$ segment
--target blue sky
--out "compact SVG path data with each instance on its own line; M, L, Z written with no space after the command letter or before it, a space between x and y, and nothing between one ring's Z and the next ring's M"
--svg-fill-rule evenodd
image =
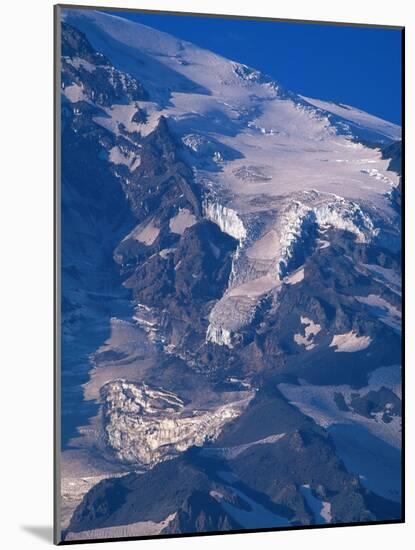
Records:
M159 29L213 51L231 59L247 64L268 74L285 87L303 95L350 104L393 122L401 124L401 34L400 30L313 24L243 20L136 13L115 11L109 12Z

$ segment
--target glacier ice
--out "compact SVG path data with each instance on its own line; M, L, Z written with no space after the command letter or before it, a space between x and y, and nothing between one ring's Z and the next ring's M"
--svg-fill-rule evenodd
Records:
M239 393L239 400L203 410L189 410L182 399L172 392L162 389L154 388L144 383L138 384L119 379L110 382L102 388L101 393L104 404L104 424L107 443L122 462L135 463L147 466L153 466L159 462L173 457L192 446L201 446L208 440L216 439L226 423L240 415L252 397L252 392Z
M221 231L231 236L240 241L244 240L246 236L246 230L242 221L235 210L232 209L215 202L206 199L203 204L203 208L204 216L209 220L218 225Z
M301 267L307 246L316 246L318 242L318 235L327 229L347 231L352 234L358 243L368 243L380 233L369 212L363 210L357 203L334 194L323 193L313 190L282 198L271 214L267 212L268 220L267 224L254 223L253 214L243 233L244 237L235 253L227 291L215 305L210 314L206 340L219 345L231 346L238 330L249 324L254 317L256 308L264 295L279 288L282 281ZM240 235L236 214L229 215L229 210L215 204L215 218L222 227Z

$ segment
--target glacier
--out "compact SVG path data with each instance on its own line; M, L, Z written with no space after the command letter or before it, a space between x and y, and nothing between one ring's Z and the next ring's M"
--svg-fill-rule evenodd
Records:
M227 292L211 312L206 341L231 346L232 333L250 322L262 295L279 287L281 280L301 265L296 257L306 238L312 239L312 233L331 228L351 232L358 242L368 243L380 232L371 215L372 210L391 216L390 192L399 182L397 174L388 170L388 160L383 159L379 149L367 147L355 140L356 128L365 129L387 143L400 138L400 127L354 108L311 99L285 90L269 77L255 70L143 25L98 12L81 13L67 9L65 19L87 33L93 45L111 58L134 79L138 77L153 98L105 108L106 117L97 116L94 120L118 135L120 123L131 132L148 136L161 116L169 120L172 131L191 153L214 162L198 165L193 175L203 194L203 216L218 225L221 230L238 240ZM111 149L111 162L126 164L132 171L140 162L140 156ZM168 74L169 66L174 68L174 77L170 73L171 90L167 102L166 92L155 85ZM148 121L133 123L131 114L137 108L145 110ZM78 100L80 91L66 92L68 100ZM245 294L244 300L234 298L240 288ZM234 318L227 324L238 309L238 324ZM252 282L256 290L242 286ZM236 155L226 155L227 150L236 151ZM114 43L118 51L114 56Z
M178 395L163 389L153 388L145 383L137 384L121 379L112 381L102 387L101 392L104 402L105 433L109 447L114 450L120 461L149 467L174 456L192 446L201 446L207 441L217 439L224 425L241 414L253 397L252 392L246 392L236 401L208 410L187 410L184 402Z

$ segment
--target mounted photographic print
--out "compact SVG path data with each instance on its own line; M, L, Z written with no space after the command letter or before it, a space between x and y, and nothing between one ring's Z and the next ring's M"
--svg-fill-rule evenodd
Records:
M402 231L403 28L60 5L55 7L55 128L56 204L55 543L68 543L403 522L402 401Z

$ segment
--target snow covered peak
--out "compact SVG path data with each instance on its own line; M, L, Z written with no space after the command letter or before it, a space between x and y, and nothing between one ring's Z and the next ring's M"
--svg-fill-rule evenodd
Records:
M69 8L63 8L62 17L63 20L75 26L87 34L89 40L96 46L96 41L99 40L99 34L103 39L104 33L108 37L117 41L121 44L145 52L160 56L165 55L175 55L183 49L183 42L169 34L163 32L133 21L97 10L80 10ZM95 31L95 35L91 34Z
M370 114L354 107L348 105L320 100L301 96L306 102L321 110L332 115L335 123L343 122L349 124L351 130L359 134L365 133L367 135L361 135L362 138L372 138L375 142L376 138L380 141L391 140L397 141L401 139L401 128L397 125Z
M373 211L392 217L396 215L391 200L391 191L399 184L399 174L389 170L390 163L375 146L400 140L400 127L348 106L303 97L283 89L269 77L254 69L147 26L98 11L63 9L64 20L85 34L94 49L110 60L116 70L139 82L148 94L128 103L112 97L109 105L104 103L94 121L123 141L124 152L119 146L110 150L109 160L117 165L124 164L131 173L140 164L139 141L153 132L162 116L179 144L178 153L189 166L203 204L203 215L239 241L226 293L211 312L208 339L229 344L236 318L241 326L250 319L261 296L279 287L282 278L297 267L297 250L311 234L314 227L348 231L361 243L369 242L379 231L370 217ZM65 92L67 100L75 103L84 97L81 83Z
M263 90L265 94L275 94L275 90L259 72L246 66L226 59L212 52L148 26L98 11L88 11L72 9L63 9L63 20L84 32L94 47L112 60L114 65L140 79L160 102L166 98L166 91L182 93L190 92L209 95L214 94L233 96L232 87L257 87L260 94L262 84L267 83Z
M234 135L247 127L266 135L292 137L292 126L296 125L296 133L306 133L303 137L321 140L333 134L344 133L348 136L387 142L400 139L400 127L349 106L300 96L284 90L271 78L252 68L145 25L99 11L87 10L63 9L63 19L83 32L96 50L110 59L117 69L124 71L141 81L157 104L157 109L164 108L166 116L183 116L183 111L187 111L187 118L191 113L210 117L214 116L226 124L222 133L228 135L231 130ZM257 124L256 115L266 115L269 124ZM310 132L311 127L304 127L304 117L313 122L314 132ZM186 94L186 109L182 102L181 94ZM277 117L281 119L282 125L274 124ZM263 99L274 100L268 105L264 104Z
M242 215L266 209L281 195L312 189L327 193L335 193L353 201L367 200L388 206L389 202L385 197L398 183L398 175L388 171L389 161L376 149L367 147L357 141L359 137L388 142L399 138L400 130L397 126L352 108L302 97L283 90L268 77L257 71L159 31L134 22L100 12L63 9L65 21L84 32L94 48L111 60L115 67L137 79L149 93L149 100L137 103L146 111L147 124L130 120L136 105L114 105L106 111L106 116L95 120L115 133L121 122L130 131L145 135L152 131L162 114L169 122L169 127L197 158L193 163L197 169L196 178L202 188L220 196L218 202ZM73 99L79 98L79 90L74 90ZM262 199L265 208L258 206Z

